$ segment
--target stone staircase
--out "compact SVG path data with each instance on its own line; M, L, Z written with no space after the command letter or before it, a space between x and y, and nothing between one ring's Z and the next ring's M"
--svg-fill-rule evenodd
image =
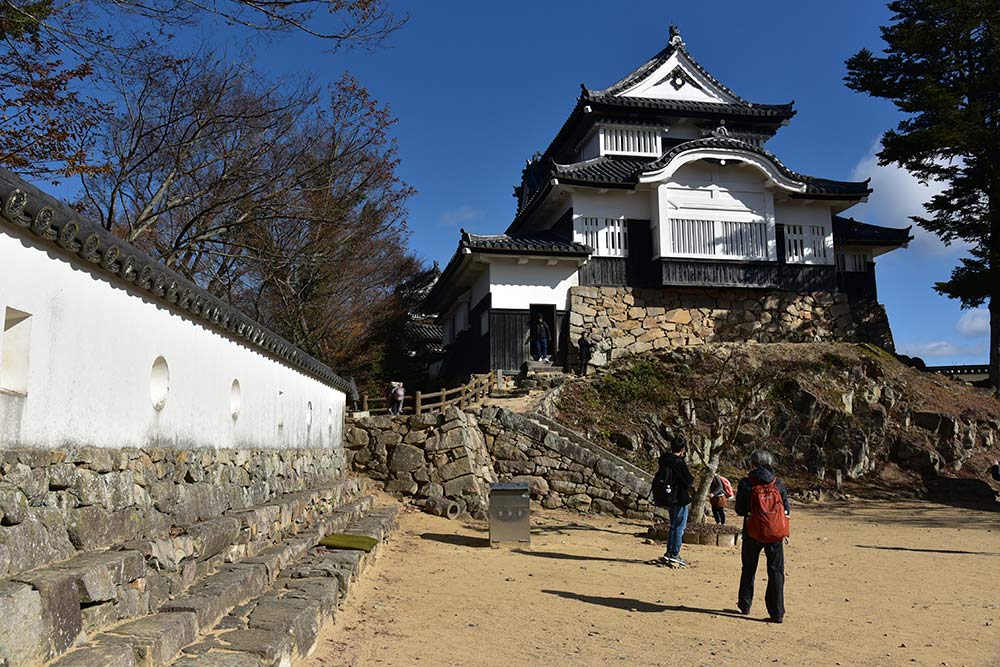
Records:
M110 550L83 552L73 558L12 576L10 581L0 582L0 629L0 667L287 667L310 653L322 627L333 619L338 606L376 553L317 548L318 538L335 531L370 536L382 543L396 526L397 505L376 507L363 478L347 478L326 487L279 496L259 505L172 530L169 537L126 543Z

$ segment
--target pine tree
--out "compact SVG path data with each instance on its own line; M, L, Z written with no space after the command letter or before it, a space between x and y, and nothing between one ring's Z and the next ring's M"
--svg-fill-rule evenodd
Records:
M848 88L892 101L906 117L883 135L880 164L898 164L923 181L940 181L946 188L925 204L926 216L914 216L915 223L939 236L946 244L959 240L971 243L970 256L961 259L948 281L935 284L935 291L960 300L964 309L990 304L990 376L992 386L1000 392L1000 0L894 0L887 5L893 13L890 24L880 29L886 46L881 57L865 48L846 61Z

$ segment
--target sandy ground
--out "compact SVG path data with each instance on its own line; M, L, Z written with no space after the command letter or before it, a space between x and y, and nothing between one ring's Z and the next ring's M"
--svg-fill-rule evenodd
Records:
M641 665L831 665L858 666L907 665L1000 667L1000 511L973 511L920 502L795 507L787 557L786 618L782 626L764 622L763 576L750 617L740 617L734 609L740 558L736 549L685 545L682 553L693 565L681 571L644 564L664 550L639 536L645 525L565 512L535 512L531 547L489 549L483 524L452 522L418 513L403 514L401 528L357 588L306 664L311 667L354 665L428 666Z

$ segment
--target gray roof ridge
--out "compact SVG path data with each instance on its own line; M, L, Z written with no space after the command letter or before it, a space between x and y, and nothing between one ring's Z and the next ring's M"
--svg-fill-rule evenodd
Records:
M16 228L38 242L61 251L74 265L108 282L117 279L152 299L153 303L197 322L202 326L258 350L336 389L347 391L351 384L324 364L239 310L105 229L50 195L8 170L0 168L0 222Z
M671 26L671 37L667 45L651 58L621 79L604 89L598 90L591 90L582 85L585 94L596 96L603 96L608 95L615 96L631 87L640 81L648 74L664 63L676 52L683 53L694 68L714 85L741 104L749 107L766 106L783 106L781 105L758 105L742 97L711 74L688 50L676 27ZM794 100L789 106L794 105Z
M867 186L870 182L870 178L863 181L841 181L806 175L788 168L776 155L766 149L732 137L714 136L683 142L673 147L656 160L648 165L648 172L665 166L675 157L681 153L695 148L706 147L730 147L749 151L765 157L774 163L782 173L792 179L807 184L821 181L825 182L856 186L863 185Z

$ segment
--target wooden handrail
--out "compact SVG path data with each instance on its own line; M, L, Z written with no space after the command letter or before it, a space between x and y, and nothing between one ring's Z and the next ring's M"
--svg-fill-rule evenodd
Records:
M405 395L403 402L403 412L409 412L413 414L421 414L434 411L439 411L453 405L465 408L482 401L489 396L495 382L495 376L491 374L472 375L469 382L449 389L443 388L436 392L431 393L417 392L411 395ZM388 412L388 400L383 397L372 397L365 393L361 394L361 410L373 413L383 414Z

